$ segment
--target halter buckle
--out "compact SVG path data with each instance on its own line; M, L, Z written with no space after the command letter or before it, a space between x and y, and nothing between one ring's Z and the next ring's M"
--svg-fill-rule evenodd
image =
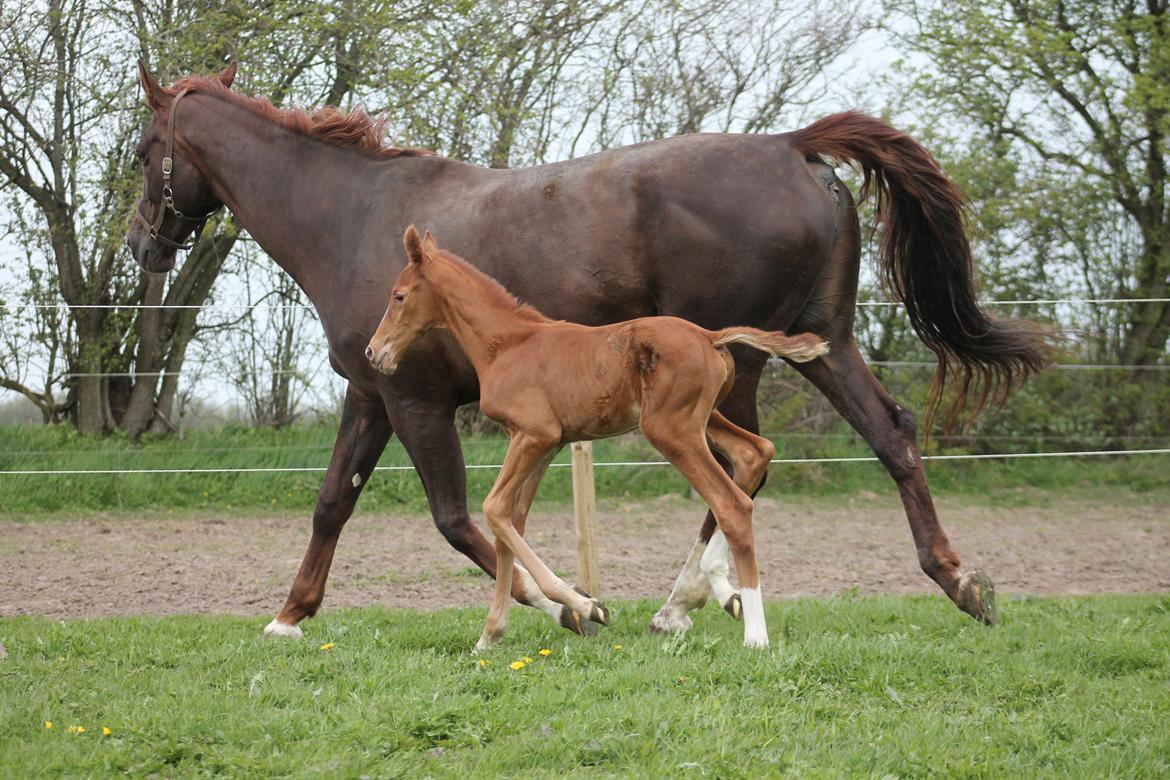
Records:
M173 160L171 156L167 156L162 159L162 171L164 175L168 176L172 173L173 167Z

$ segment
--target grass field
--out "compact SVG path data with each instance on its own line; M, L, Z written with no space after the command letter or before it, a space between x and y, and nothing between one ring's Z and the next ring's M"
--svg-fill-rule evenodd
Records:
M335 430L319 424L282 430L227 428L191 431L183 441L170 436L134 444L120 437L84 438L63 427L0 427L0 471L39 469L271 468L284 467L324 468L328 463ZM251 513L279 510L311 511L324 471L294 473L70 475L0 475L0 503L12 517L143 509L207 509ZM1111 457L1085 459L933 462L925 467L936 494L956 493L983 497L1006 494L1019 487L1062 491L1080 486L1111 486L1139 492L1170 490L1170 455L1154 455L1129 458ZM891 494L895 487L878 463L773 465L764 496L841 495L866 490ZM673 469L660 467L599 468L595 471L598 497L652 498L669 493L686 493L689 487ZM425 495L413 470L376 472L365 489L358 510L426 511ZM853 435L822 438L776 438L779 458L873 456ZM661 460L639 436L597 442L594 453L598 461ZM507 441L495 437L464 440L465 460L470 464L500 464ZM571 501L571 480L568 468L552 468L541 486L540 500ZM477 509L497 475L496 469L473 469L468 472L470 504ZM380 461L381 466L408 466L410 461L398 440L393 440ZM1023 451L1052 449L1052 443L1017 441L1012 446ZM555 462L567 463L567 450Z
M594 640L567 636L527 610L514 609L511 633L479 663L467 653L482 626L483 608L425 613L373 609L328 613L310 623L306 641L282 644L258 638L264 618L111 619L65 623L33 618L0 619L0 637L12 657L0 663L0 773L10 777L87 776L106 773L318 777L443 777L599 775L705 777L775 776L960 777L1166 777L1170 767L1170 596L1005 599L1000 627L989 630L966 619L939 597L805 600L769 604L771 649L754 653L739 646L740 626L709 606L688 637L669 641L643 632L654 606L648 603L615 604L615 624ZM533 660L519 670L509 666L526 655Z

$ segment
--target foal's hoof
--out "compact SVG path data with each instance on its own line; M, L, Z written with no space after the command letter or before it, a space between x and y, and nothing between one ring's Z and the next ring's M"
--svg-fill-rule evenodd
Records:
M979 569L961 574L956 602L960 609L979 621L989 625L995 625L998 620L996 605L994 584L988 575Z
M735 620L742 620L743 613L741 597L739 593L734 593L723 606L724 610Z
M566 606L562 606L559 622L561 626L582 636L594 636L598 633L599 623L586 618L583 618L579 612Z

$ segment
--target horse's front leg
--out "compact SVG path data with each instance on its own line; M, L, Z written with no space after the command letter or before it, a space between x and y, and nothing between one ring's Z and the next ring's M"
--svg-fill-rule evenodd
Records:
M362 490L392 434L392 430L382 398L363 394L351 385L346 392L342 414L330 464L317 500L310 542L283 609L264 631L264 635L293 638L301 637L300 621L315 614L323 599L325 586L334 552L342 528L351 515Z
M467 506L465 466L455 423L455 403L430 398L395 397L388 404L395 431L404 445L423 484L435 525L451 545L492 577L496 577L496 553L494 547L472 522ZM561 624L562 607L545 596L524 567L515 567L511 585L511 594L518 602L541 610ZM595 633L597 626L586 626L586 633Z

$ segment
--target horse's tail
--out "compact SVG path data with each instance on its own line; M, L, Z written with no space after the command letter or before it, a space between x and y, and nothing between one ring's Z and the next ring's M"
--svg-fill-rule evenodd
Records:
M970 423L993 392L996 403L1002 403L1014 386L1052 362L1051 330L1031 321L993 318L978 303L970 246L964 230L964 215L970 205L964 193L942 170L931 154L916 140L876 118L854 111L830 115L794 133L797 147L806 154L823 154L859 164L865 177L861 198L873 187L876 192L876 215L882 231L880 250L882 279L892 294L904 304L914 330L939 359L928 405L928 427L951 371L957 384L957 395L945 418L945 428L950 429L971 400Z
M782 332L770 332L748 327L733 327L711 332L714 347L719 347L733 343L740 343L771 354L789 359L795 362L807 362L829 353L829 343L808 332L790 337Z

